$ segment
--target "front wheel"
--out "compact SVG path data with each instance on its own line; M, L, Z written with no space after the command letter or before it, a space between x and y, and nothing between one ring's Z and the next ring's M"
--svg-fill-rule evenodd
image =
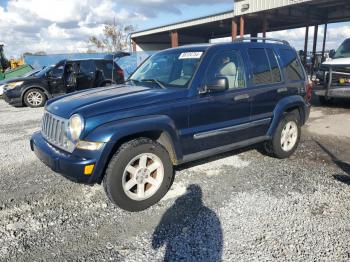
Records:
M128 142L122 145L112 158L108 166L103 182L104 188L109 199L116 205L125 210L134 212L144 210L158 202L167 192L171 185L173 177L173 167L168 153L166 149L155 141L145 138L140 138Z
M282 159L287 158L292 155L295 151L299 143L300 139L301 130L300 125L300 119L298 114L294 112L285 114L280 122L271 141L265 143L265 147L266 151L275 157Z
M34 88L27 91L24 96L24 102L26 106L34 108L41 107L45 105L46 100L46 96L44 92L39 89L35 88Z

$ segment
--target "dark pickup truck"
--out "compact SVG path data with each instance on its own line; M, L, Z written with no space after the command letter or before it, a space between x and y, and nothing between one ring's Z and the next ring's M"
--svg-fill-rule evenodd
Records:
M287 42L265 39L261 43L256 39L251 42L243 40L231 43L195 45L166 50L156 53L143 63L129 78L125 84L83 91L49 100L46 104L41 131L33 134L30 144L37 157L53 170L75 181L88 184L103 183L106 193L112 202L125 210L134 211L143 210L156 203L165 195L172 183L174 174L173 166L253 144L261 144L268 154L278 158L287 158L296 150L300 137L301 127L307 121L309 114L309 101L311 92L307 77L295 50Z

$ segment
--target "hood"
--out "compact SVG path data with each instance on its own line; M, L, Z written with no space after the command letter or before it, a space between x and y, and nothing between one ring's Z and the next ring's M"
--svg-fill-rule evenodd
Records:
M152 104L159 104L185 97L187 90L177 89L159 89L140 86L133 86L124 85L118 86L96 88L67 95L60 98L49 100L46 106L46 110L54 114L64 118L68 118L75 113L79 113L87 118L101 114L119 111Z
M35 77L17 77L15 78L8 79L1 81L0 80L0 85L2 85L10 83L22 81L27 82L33 81L39 79Z
M348 58L337 58L325 61L322 65L327 66L349 66L350 68L350 57Z

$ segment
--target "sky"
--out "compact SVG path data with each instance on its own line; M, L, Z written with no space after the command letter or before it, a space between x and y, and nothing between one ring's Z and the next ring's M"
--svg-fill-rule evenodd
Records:
M44 51L48 53L56 53L85 52L92 47L87 41L91 35L100 36L105 23L111 23L115 17L119 23L136 25L137 30L149 28L229 10L233 7L233 0L215 0L215 4L210 0L0 0L0 41L5 43L6 56L11 57L17 57L26 52ZM345 38L350 37L350 23L342 23L329 25L327 49L336 48ZM288 40L298 49L302 49L305 29L298 29L269 33L268 37L276 37ZM322 26L319 30L319 38L318 49L321 49ZM313 28L310 28L310 48L312 44Z

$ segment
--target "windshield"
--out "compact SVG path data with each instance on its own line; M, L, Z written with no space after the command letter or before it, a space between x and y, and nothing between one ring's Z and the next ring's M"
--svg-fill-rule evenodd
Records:
M338 58L346 58L350 57L350 39L348 39L344 41L337 50L333 58L335 59Z
M172 87L187 88L198 66L204 51L185 51L177 50L175 51L158 53L152 56L141 65L130 77L128 81L135 85L144 84L155 86L162 88Z
M53 66L49 66L44 68L38 72L34 74L34 76L39 77L45 76L46 73L51 70Z

